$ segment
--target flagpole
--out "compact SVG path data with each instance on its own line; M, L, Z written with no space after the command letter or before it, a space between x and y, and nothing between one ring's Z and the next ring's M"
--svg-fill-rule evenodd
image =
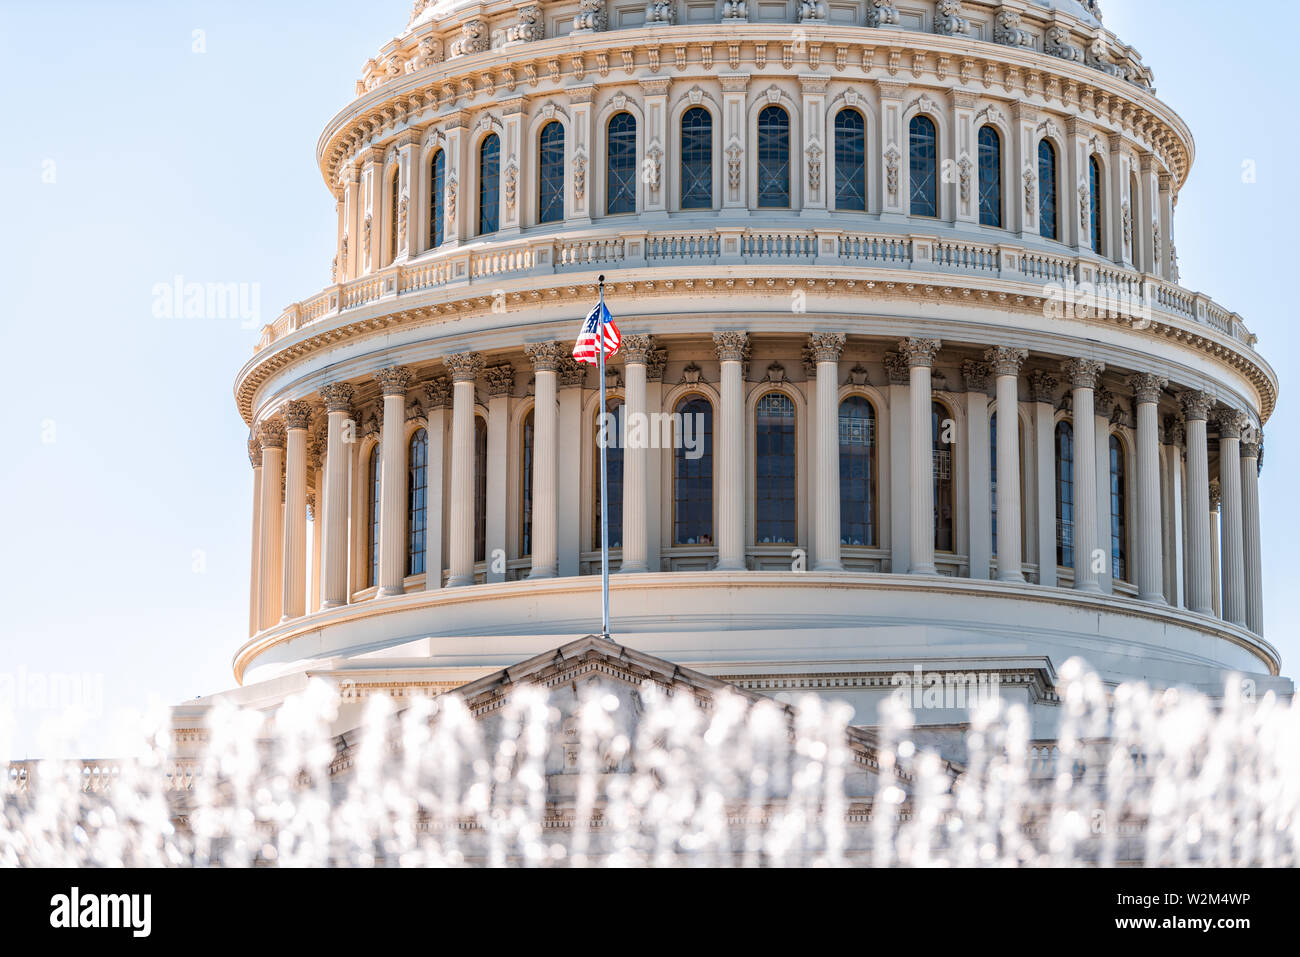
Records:
M604 426L608 423L604 417L607 413L606 405L605 336L604 330L606 310L604 303L604 276L600 274L598 278L600 298L598 323L599 378L600 394L599 415L602 426L600 448L601 543L602 605L602 638L610 640L608 514L607 509L607 457L608 431Z

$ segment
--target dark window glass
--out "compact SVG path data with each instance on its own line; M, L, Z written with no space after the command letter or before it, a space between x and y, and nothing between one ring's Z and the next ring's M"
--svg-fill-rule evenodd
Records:
M485 536L486 524L487 460L487 423L480 417L475 418L475 457L474 502L475 515L474 536L475 562L486 561L486 540Z
M425 570L425 560L427 525L427 490L428 438L425 429L419 429L411 437L408 452L408 553L406 575L422 574Z
M762 208L782 208L791 206L790 175L790 124L788 114L779 106L767 106L761 112L758 119L758 206Z
M1112 575L1115 581L1127 581L1127 538L1126 519L1127 495L1126 482L1126 464L1122 444L1117 436L1111 436L1109 441L1110 513Z
M378 577L380 521L380 455L378 442L372 448L369 454L367 473L369 482L368 513L367 571L366 586L371 587L377 585Z
M937 133L934 122L928 116L918 115L910 121L910 215L930 217L938 217Z
M1100 254L1102 249L1103 212L1102 199L1102 176L1100 164L1096 157L1091 157L1089 163L1089 200L1091 219L1091 246L1094 252Z
M990 490L991 524L991 553L996 556L998 552L997 519L997 414L993 413L990 417Z
M1059 239L1057 207L1057 166L1056 149L1050 141L1043 139L1039 144L1038 155L1040 234L1043 238Z
M979 215L981 225L1001 228L1003 223L1001 137L994 127L986 125L980 129L978 141L979 155Z
M441 245L444 239L445 151L439 150L435 155L431 164L430 179L430 225L429 244L432 249Z
M712 209L712 118L710 113L702 107L692 107L683 114L681 122L681 187L680 200L682 209Z
M1072 426L1065 421L1056 426L1056 507L1057 529L1057 562L1060 567L1074 567L1073 528L1073 437Z
M876 425L874 407L863 396L850 396L840 404L838 421L840 466L841 544L853 546L875 546L877 542L876 527Z
M953 478L954 474L953 444L944 441L945 422L953 418L944 405L932 402L932 464L934 491L935 551L952 553L955 549L954 540Z
M770 393L760 398L756 408L755 432L756 492L756 540L757 544L778 543L793 543L796 539L796 429L794 404L788 396L780 393Z
M713 479L712 406L708 400L698 396L682 399L674 411L681 416L681 427L688 432L696 447L694 454L687 449L685 441L674 441L674 525L673 544L678 545L713 545Z
M556 120L544 125L539 138L539 195L538 222L543 223L562 220L564 216L564 127Z
M606 498L609 509L609 548L622 547L624 451L622 444L624 407L621 398L609 398L606 402L606 409L613 418L605 434L608 439L606 450L607 493ZM593 529L593 549L601 548L600 445L603 424L598 413L594 421L593 488L593 501L595 505Z
M479 234L495 233L499 226L500 150L499 140L496 134L489 134L481 143L479 151L479 201L478 230Z
M535 420L534 414L531 409L527 414L522 425L521 488L522 513L521 518L521 543L520 552L521 556L531 555L532 542L531 538L534 476Z
M847 108L839 111L835 119L835 129L836 209L866 211L866 163L865 124L862 114L856 110Z
M607 213L611 215L635 212L636 200L636 120L630 113L622 112L612 117L607 126L608 139L607 150Z
M388 262L392 263L396 258L398 251L399 237L398 233L399 211L399 179L400 173L395 172L390 181L389 193L390 199L389 222L390 232L389 241Z

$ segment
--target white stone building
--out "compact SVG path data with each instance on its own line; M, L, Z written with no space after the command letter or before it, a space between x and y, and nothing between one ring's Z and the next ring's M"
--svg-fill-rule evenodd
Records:
M685 414L704 427L703 455L665 447L611 449L612 635L638 652L764 695L811 690L852 703L856 725L869 729L900 676L996 676L1001 693L1031 705L1036 738L1053 736L1056 668L1080 655L1112 685L1132 678L1220 693L1230 672L1287 695L1277 652L1263 637L1258 484L1263 425L1276 404L1279 383L1240 316L1180 283L1175 208L1194 155L1191 131L1154 93L1152 70L1102 24L1096 3L1074 0L604 0L417 3L406 29L367 62L354 99L326 126L316 152L339 219L332 283L271 322L235 383L238 410L249 424L254 488L249 635L234 657L237 702L269 706L318 675L340 683L356 703L372 692L406 696L458 688L598 630L600 609L596 371L568 358L580 320L595 302L599 274L624 339L606 380L619 415ZM936 742L957 754L964 709L938 706L917 714ZM210 698L176 709L177 728L198 728Z

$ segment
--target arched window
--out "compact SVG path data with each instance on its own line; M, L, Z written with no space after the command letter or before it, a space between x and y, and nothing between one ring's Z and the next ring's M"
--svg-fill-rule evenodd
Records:
M475 466L474 493L474 546L475 562L486 561L487 462L487 426L484 418L475 416L474 452Z
M1074 491L1073 474L1073 431L1070 423L1063 421L1057 424L1055 435L1056 449L1056 478L1057 562L1060 567L1074 567L1073 500Z
M942 403L934 402L932 406L932 455L933 463L935 550L939 552L951 552L955 551L954 534L954 496L953 492L955 436L951 434L952 415Z
M539 158L538 162L539 192L538 223L561 221L564 216L564 130L560 121L551 121L544 126L539 137Z
M534 473L535 421L534 412L530 408L523 421L521 431L521 474L520 479L521 499L520 556L531 555L532 543L531 539Z
M989 449L990 461L990 498L991 520L991 554L996 556L998 552L997 497L997 484L998 480L997 467L997 416L996 412L990 415L989 425L990 443Z
M841 544L853 546L877 546L876 487L877 478L875 412L871 403L862 395L848 396L840 405L838 427L840 473L840 498Z
M708 110L701 107L692 107L683 114L681 121L681 168L680 209L711 209L713 205L712 192L712 118Z
M837 113L835 120L835 162L836 178L835 209L840 210L866 211L866 165L865 122L861 113L854 109L844 108Z
M790 125L789 116L783 108L774 105L766 107L760 112L757 125L758 145L758 207L763 208L788 208L791 204L790 171Z
M1090 229L1091 248L1098 254L1102 254L1103 216L1103 202L1102 173L1100 163L1094 155L1089 161L1089 187Z
M380 540L380 446L376 442L369 452L367 467L368 485L367 517L368 527L366 573L366 587L377 586Z
M1127 500L1126 462L1122 443L1117 436L1112 435L1109 440L1110 514L1112 576L1115 581L1127 581L1127 524L1126 520Z
M612 215L636 212L636 121L634 116L626 111L612 116L607 125L607 196L606 213Z
M479 185L478 234L487 234L495 232L499 227L500 149L499 137L494 133L484 138L479 149Z
M606 400L606 409L611 417L603 422L597 408L594 420L593 469L593 549L601 548L600 441L606 442L607 500L609 512L608 530L610 548L622 547L624 450L622 441L624 408L622 398L611 397Z
M445 177L445 151L439 149L435 154L431 163L430 170L429 246L434 249L441 245L444 239L444 221Z
M389 239L388 262L391 263L397 258L399 241L399 214L400 170L395 170L390 180L389 189L390 206L389 213Z
M1055 147L1049 140L1044 139L1039 142L1038 153L1039 202L1040 235L1045 238L1056 240L1059 236L1057 206L1057 156Z
M406 575L424 574L427 525L427 491L428 439L426 429L420 428L412 435L408 450L408 550Z
M910 152L910 206L911 216L938 217L937 136L934 121L924 115L918 115L912 118L909 128Z
M757 544L796 542L796 434L795 409L792 400L783 393L773 392L762 396L757 403L755 419L755 493L756 539Z
M674 442L674 488L673 545L713 545L713 479L712 404L702 396L688 396L679 401L674 410L680 431Z
M985 125L979 130L978 139L979 208L980 225L1001 228L1003 224L1001 135L992 125Z

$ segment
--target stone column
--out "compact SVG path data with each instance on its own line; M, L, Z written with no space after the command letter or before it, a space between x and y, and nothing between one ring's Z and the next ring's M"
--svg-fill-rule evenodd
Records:
M1208 615L1214 613L1210 556L1211 543L1208 462L1206 423L1212 397L1204 392L1189 390L1180 394L1185 416L1186 450L1187 530L1187 605L1191 611Z
M363 184L365 199L361 215L361 248L362 262L359 275L377 271L381 266L381 258L384 241L384 184L383 180L384 160L384 150L379 147L373 147L366 152L363 170Z
M1218 617L1222 617L1221 541L1221 486L1216 478L1210 482L1208 491L1209 507L1210 548L1209 561L1211 580L1211 601L1213 614Z
M992 470L989 450L991 370L986 361L964 360L961 369L966 392L968 513L969 525L969 577L976 580L988 580L991 576L993 514L991 486Z
M475 381L485 365L480 354L470 352L450 355L443 359L453 383L452 461L449 517L450 535L448 587L472 585L474 581L474 548L475 520L474 497L475 467L474 443L475 439Z
M340 266L337 278L339 283L357 278L361 272L361 243L360 239L361 223L365 213L361 213L362 201L361 176L359 167L354 163L345 168L344 205L344 229L340 242Z
M1136 580L1141 600L1165 605L1164 587L1160 460L1160 440L1158 418L1158 402L1168 380L1151 374L1139 374L1130 378L1136 409L1137 447L1137 571Z
M1104 385L1100 385L1093 391L1094 417L1095 482L1096 498L1095 515L1097 520L1096 537L1097 547L1104 555L1102 569L1098 574L1098 585L1104 594L1112 594L1114 587L1111 514L1110 467L1110 451L1109 447L1111 416L1116 411L1117 397Z
M1185 525L1184 518L1183 454L1182 450L1184 427L1175 415L1166 415L1161 440L1164 447L1165 464L1163 477L1162 506L1162 522L1164 530L1164 545L1163 560L1166 602L1176 607L1185 607L1184 589L1185 571L1183 558Z
M816 476L817 490L815 504L815 571L842 571L841 550L841 533L838 393L839 389L838 364L846 339L844 333L817 333L810 336L810 350L816 363L816 449L817 457Z
M1036 459L1037 513L1039 584L1053 587L1057 585L1057 541L1054 402L1058 379L1043 370L1035 370L1029 374L1030 397L1034 405Z
M253 471L252 528L250 568L250 610L249 631L250 637L259 630L259 566L261 541L262 469L262 454L260 444L256 437L250 437L247 444L248 452Z
M266 630L279 622L282 610L283 526L284 511L281 480L286 432L284 420L273 418L262 422L259 433L262 455L261 552L259 562L259 630Z
M1075 359L1064 362L1062 368L1072 388L1074 448L1074 589L1081 591L1099 593L1098 573L1093 570L1093 555L1098 549L1096 426L1094 420L1094 392L1098 377L1105 368L1103 363L1087 359Z
M646 422L647 400L647 363L654 344L648 335L624 335L619 348L624 360L625 398L624 415L625 435L620 437L623 447L623 500L622 561L619 572L640 573L648 571L647 447L650 436ZM598 468L598 455L593 468Z
M485 582L501 582L506 580L507 569L496 570L493 556L507 555L507 514L509 452L508 433L510 400L515 384L514 369L509 363L497 363L483 370L488 392L488 406L485 559L487 563Z
M446 427L446 411L451 403L452 384L446 376L436 376L423 384L428 403L427 420L428 449L426 546L425 550L426 590L440 589L442 584L444 537L444 457L448 451L445 439Z
M745 484L744 479L744 407L742 364L748 348L748 335L743 330L714 333L715 349L721 365L721 408L720 427L714 432L718 455L717 505L718 525L718 570L734 571L745 569L744 538Z
M935 522L934 517L934 470L931 427L931 370L942 341L937 339L910 338L900 341L899 351L907 361L909 368L910 472L911 492L909 530L910 534L911 574L936 575L934 559Z
M558 375L559 394L558 407L558 470L561 475L577 478L582 472L582 458L587 426L583 425L582 398L588 369L594 367L575 361L570 354L561 357ZM582 506L586 498L581 482L575 480L562 482L558 496L558 573L560 577L574 577L581 573L581 554L589 544L581 540Z
M320 607L321 554L321 514L319 510L319 497L317 491L309 491L306 498L308 522L310 529L310 553L307 602L307 613L311 613ZM319 484L321 478L319 469L315 469L316 477Z
M303 616L305 612L306 546L307 434L311 409L308 403L300 401L288 402L284 412L287 434L284 545L281 621Z
M1243 502L1241 478L1240 443L1242 431L1247 421L1244 413L1234 409L1219 409L1215 417L1219 432L1219 478L1222 498L1221 537L1222 565L1222 611L1224 619L1233 624L1243 626L1247 625L1245 567L1243 529Z
M1007 347L995 347L985 352L985 359L995 375L998 422L996 438L997 446L998 577L999 581L1024 582L1021 519L1021 483L1018 406L1019 402L1019 371L1027 356L1027 350Z
M1249 430L1240 446L1242 501L1244 568L1246 607L1246 627L1258 636L1263 634L1262 569L1261 554L1261 539L1258 492L1258 478L1262 436L1256 430Z
M906 573L911 564L910 539L910 449L909 394L910 374L905 357L899 352L886 352L882 359L889 379L889 475L882 478L882 486L887 480L890 490L889 513L886 517L882 511L882 526L887 517L890 528L891 572L901 574Z
M347 579L349 490L348 475L349 454L345 447L347 443L347 423L352 421L351 405L354 391L349 383L332 383L321 388L320 393L325 403L328 419L323 527L322 534L324 576L322 608L337 607L347 603L348 585Z
M558 565L558 428L557 375L559 360L566 351L556 342L526 344L525 351L535 369L535 402L534 407L531 563L530 578L550 578L556 576Z
M662 566L663 474L664 457L671 457L673 450L651 447L647 452L647 508L648 566L650 571L660 571ZM650 416L665 411L662 406L664 390L663 380L667 362L667 350L660 348L652 348L647 358L646 412Z
M383 422L381 438L379 590L376 597L389 597L403 594L407 552L408 469L405 430L406 392L412 378L410 370L400 365L379 370L373 375L383 394Z

